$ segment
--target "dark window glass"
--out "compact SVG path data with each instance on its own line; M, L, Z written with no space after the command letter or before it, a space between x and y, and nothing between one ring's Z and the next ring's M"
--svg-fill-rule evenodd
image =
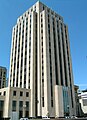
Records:
M21 90L20 95L21 96L23 96L23 92Z
M3 116L3 113L4 101L1 100L0 103L0 118L4 117Z
M19 109L22 109L23 107L23 101L19 101Z
M12 111L16 111L16 104L17 102L16 101L12 101Z
M4 91L4 97L6 95L6 91Z
M44 97L42 97L42 105L44 108Z
M19 111L19 118L22 118L23 112L24 111Z
M0 109L3 109L4 103L4 101L0 100Z
M26 97L29 97L29 92L26 92Z
M13 91L13 96L16 96L16 91Z
M83 99L83 106L87 106L87 99Z
M26 101L26 109L29 110L29 103L30 102Z

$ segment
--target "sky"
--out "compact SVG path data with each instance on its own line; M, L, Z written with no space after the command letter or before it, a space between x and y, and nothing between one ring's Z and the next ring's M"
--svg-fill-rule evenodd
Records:
M80 89L87 89L87 0L39 0L42 2L50 8L52 9L56 12L63 17L64 21L68 26L69 32L70 45L72 61L73 74L74 80L74 84L79 85ZM10 58L11 43L12 37L12 29L15 24L16 24L17 18L21 15L27 10L34 4L38 1L36 0L0 0L0 66L3 66L7 68L7 78L9 74Z

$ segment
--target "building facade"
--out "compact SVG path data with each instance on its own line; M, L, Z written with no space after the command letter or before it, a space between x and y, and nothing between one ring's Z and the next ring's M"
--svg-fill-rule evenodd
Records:
M4 67L0 66L0 88L2 88L6 87L6 81L7 73L7 69Z
M70 48L68 32L68 27L64 22L62 17L39 1L34 5L21 16L17 19L17 24L13 27L12 38L11 56L10 61L9 85L9 87L14 87L30 89L31 91L31 105L30 112L31 110L30 116L45 116L50 115L48 116L53 117L57 116L60 117L67 115L75 115L75 102L74 87L73 80L72 65L70 52Z
M76 116L80 117L81 115L82 117L83 113L81 107L81 103L79 101L79 86L75 85L74 84L75 96L76 108Z
M30 115L30 89L20 88L16 87L18 88L11 87L8 87L0 89L0 118L11 118L13 120L13 119L17 120L22 117L29 117Z
M87 118L87 90L84 90L80 92L78 96L79 96L79 101L81 105L81 111L82 109L81 116L86 116Z

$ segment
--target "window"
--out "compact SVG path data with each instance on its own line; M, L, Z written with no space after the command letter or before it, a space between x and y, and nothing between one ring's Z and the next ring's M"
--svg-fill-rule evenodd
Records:
M42 13L41 16L42 18Z
M41 43L43 47L43 42L41 42Z
M48 14L50 11L50 9L48 9Z
M31 51L31 49L29 49L29 54Z
M44 73L42 71L42 76L44 76Z
M33 10L34 9L31 9L31 13Z
M87 106L87 99L83 99L83 106Z
M23 101L19 101L19 109L22 109L23 107Z
M4 91L3 95L5 96L6 95L6 91Z
M53 107L53 99L51 99L51 107Z
M29 111L26 111L25 114L26 118L30 117L29 116Z
M29 75L30 77L30 73L29 71Z
M23 92L21 90L20 95L21 96L23 96Z
M29 108L29 103L30 102L26 101L26 108Z
M43 30L41 30L41 33L43 33Z
M16 91L13 91L13 96L16 96Z
M7 72L4 72L4 76L6 73Z
M43 41L43 36L41 38Z
M16 111L16 104L17 102L16 101L12 101L12 111Z
M4 103L4 101L0 100L0 109L3 109Z
M43 19L41 17L41 22L43 22Z
M36 12L36 5L34 9L35 9Z
M24 111L19 111L19 118L22 118L23 112Z
M60 16L59 19L60 20L61 20Z
M44 97L42 97L42 105L44 108Z
M20 87L22 87L22 82L20 82Z
M42 60L42 65L44 62L42 58Z
M29 103L30 102L26 101L26 111L29 111Z
M26 97L29 97L29 92L26 92Z
M41 29L43 26L43 24L41 24Z
M42 64L42 69L43 71L44 67Z
M42 57L43 59L43 55L42 53Z
M31 40L29 43L29 48L31 45Z

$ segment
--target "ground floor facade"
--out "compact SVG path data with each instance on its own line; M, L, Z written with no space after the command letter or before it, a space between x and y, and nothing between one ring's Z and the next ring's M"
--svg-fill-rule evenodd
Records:
M11 118L15 117L17 119L23 117L29 117L30 115L29 116L30 112L29 113L30 109L30 90L28 89L20 88L16 88L8 87L6 88L0 89L0 117L9 118L7 117Z
M42 106L43 102L38 108L38 105L39 101L35 101L35 100L32 101L32 98L35 99L34 94L31 95L31 89L22 88L10 87L5 88L1 89L0 90L0 116L5 118L9 118L7 117L18 119L22 117L34 117L40 116L45 117L45 116L54 117L63 117L67 115L70 116L75 115L75 109L71 107L71 101L70 88L56 85L54 87L53 102L53 106L50 106L51 102L49 96L47 97L46 95L44 100L45 104L44 107ZM38 115L36 116L35 113L36 111L38 114L38 110L40 111L40 115ZM34 97L31 97L32 96ZM48 102L45 102L46 101ZM32 106L31 104L32 103Z

